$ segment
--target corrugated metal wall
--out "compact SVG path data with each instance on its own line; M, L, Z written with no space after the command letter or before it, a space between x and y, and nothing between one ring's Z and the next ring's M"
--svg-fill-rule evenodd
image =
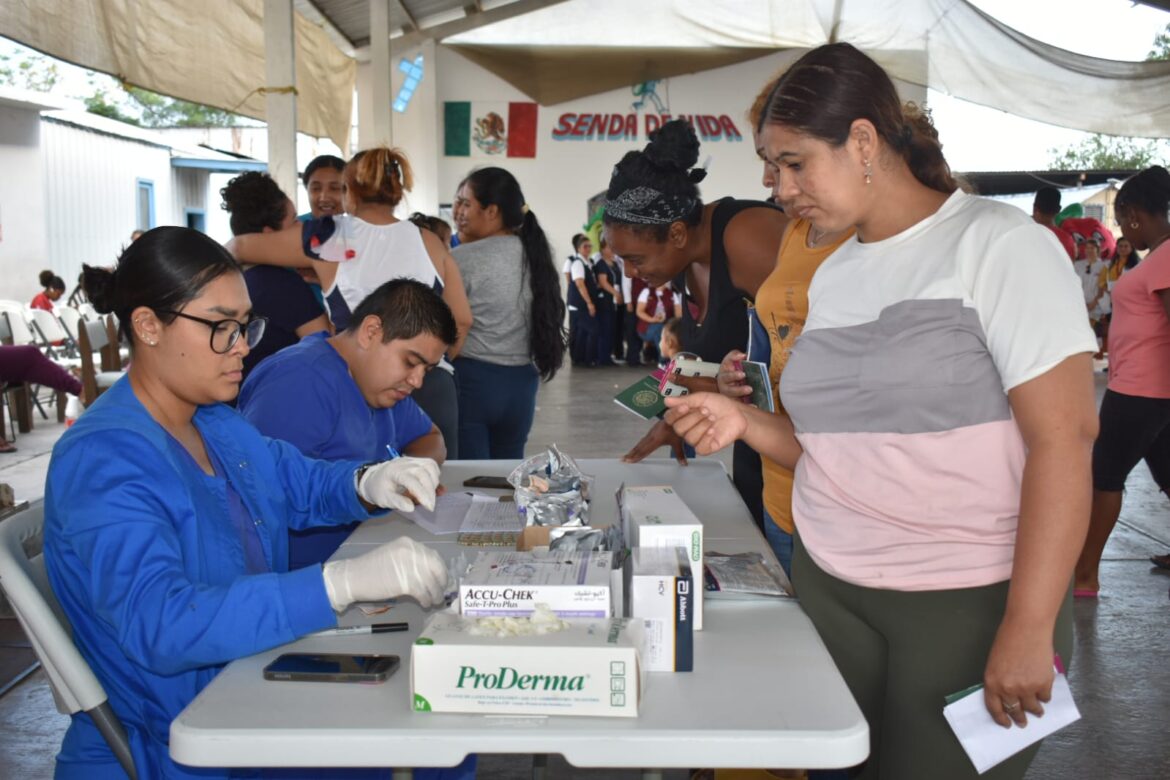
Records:
M175 224L186 225L186 210L190 209L204 212L219 205L218 197L209 202L209 175L207 171L196 169L174 168L172 172L173 192L173 213L175 217Z
M59 270L71 290L83 263L111 265L136 227L137 180L153 181L156 225L185 223L182 209L176 210L169 149L101 133L45 118L42 124L42 145L45 169L48 246L52 266Z

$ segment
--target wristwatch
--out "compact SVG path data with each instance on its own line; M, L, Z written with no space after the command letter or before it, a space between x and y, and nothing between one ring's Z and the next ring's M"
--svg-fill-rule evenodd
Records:
M354 473L354 484L355 490L361 498L359 486L362 478L369 469L379 464L382 461L371 461L359 466Z

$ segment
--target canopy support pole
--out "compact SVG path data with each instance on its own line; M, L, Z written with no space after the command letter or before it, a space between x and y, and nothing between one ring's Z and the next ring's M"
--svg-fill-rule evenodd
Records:
M264 0L265 67L267 88L265 93L268 149L268 169L271 176L286 194L296 202L298 177L296 146L296 80L293 0Z
M393 145L392 118L391 65L390 28L390 0L370 0L370 41L371 103L369 109L371 137L359 139L360 146L364 149L380 144Z

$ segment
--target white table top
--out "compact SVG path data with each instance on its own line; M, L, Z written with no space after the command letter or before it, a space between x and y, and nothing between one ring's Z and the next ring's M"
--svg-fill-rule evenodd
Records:
M417 605L407 602L372 620L351 609L340 619L343 625L406 619L412 629L403 633L305 639L231 663L171 724L171 756L190 766L242 767L251 766L454 766L470 753L560 754L577 767L841 767L859 764L868 754L868 726L808 619L794 601L727 602L707 599L704 629L695 635L695 672L649 674L639 718L531 717L415 713L410 710L409 653L426 617ZM698 461L683 469L670 461L651 461L633 465L603 460L584 460L580 467L598 478L591 511L595 525L617 520L615 494L618 484L673 484L705 526L705 549L726 552L768 549L718 461ZM265 682L261 671L277 654L291 652L398 653L403 668L382 685ZM337 554L346 557L403 532L432 543L446 557L463 550L451 537L433 537L401 519L385 518L363 524ZM445 484L456 490L469 475L506 474L514 463L482 461L447 463L443 470Z

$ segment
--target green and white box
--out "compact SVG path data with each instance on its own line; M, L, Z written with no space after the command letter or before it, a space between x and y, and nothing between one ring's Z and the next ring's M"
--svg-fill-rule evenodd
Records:
M611 600L611 574L613 570L613 557L611 552L568 553L544 550L516 551L499 550L480 552L460 581L460 603L462 613L467 616L529 617L538 603L547 604L554 613L563 618L603 618L613 615Z
M446 612L433 615L411 649L411 688L415 712L637 717L646 678L640 660L645 633L641 622L617 618L568 620L569 627L559 632L541 635L504 637L472 635L470 630L477 620Z
M640 486L632 487L623 485L618 491L618 501L621 514L623 533L629 547L684 547L691 563L695 599L694 630L701 630L703 623L703 525L671 486Z

